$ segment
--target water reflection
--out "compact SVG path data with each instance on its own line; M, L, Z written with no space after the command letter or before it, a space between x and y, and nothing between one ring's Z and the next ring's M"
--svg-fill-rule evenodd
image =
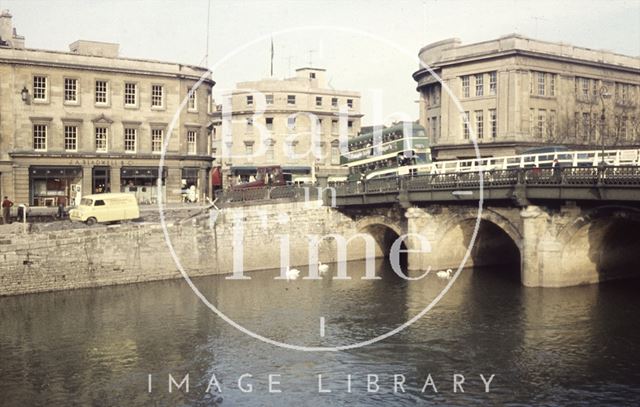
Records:
M335 353L312 353L283 350L248 337L220 320L194 296L184 281L178 280L127 286L0 298L0 393L6 405L269 405L406 405L421 399L449 405L490 404L618 404L640 397L640 328L635 317L640 309L637 280L563 289L528 289L505 277L511 270L484 269L465 270L445 298L421 320L399 334L366 348ZM273 339L307 345L331 346L361 341L391 330L422 310L447 282L432 275L421 281L407 282L391 273L387 264L379 262L377 272L383 280L363 281L364 262L350 263L351 281L334 281L326 274L321 281L298 280L294 282L274 281L277 270L253 273L251 282L231 281L219 276L198 278L195 284L222 310L244 326ZM167 392L168 373L179 381L189 372L190 392ZM465 375L464 393L454 393L452 376L456 373ZM205 390L213 374L220 383L223 394L206 394ZM253 386L253 393L244 393L237 387L238 378L246 373L253 375L244 382ZM269 374L277 374L281 394L268 394ZM377 375L380 392L367 394L367 375ZM404 392L394 393L394 374L405 375ZM481 375L496 374L489 393L485 393ZM438 391L420 392L430 374ZM319 317L326 317L326 337L319 336ZM318 373L323 375L323 386L333 393L318 393ZM147 393L148 374L152 374L152 393ZM352 393L347 393L350 374Z

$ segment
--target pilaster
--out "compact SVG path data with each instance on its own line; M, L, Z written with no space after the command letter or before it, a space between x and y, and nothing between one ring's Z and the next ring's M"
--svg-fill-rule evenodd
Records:
M118 166L111 166L110 169L110 191L113 192L120 192L121 190L121 168L118 164Z
M81 192L82 196L88 195L93 193L92 186L92 169L91 165L83 165L82 168L83 173L82 174L82 190Z
M432 264L432 252L436 234L436 224L435 219L432 214L428 213L425 209L417 207L411 207L406 210L405 215L407 219L407 232L409 236L407 239L407 247L415 252L408 252L408 270L425 270ZM421 235L428 246L424 252L420 250L423 246L421 240L415 235Z
M181 198L181 185L182 173L180 168L176 167L167 167L167 177L165 181L165 187L166 191L165 198L167 202L180 202Z
M545 255L542 251L549 251L551 242L547 240L542 245L541 243L547 231L547 223L548 217L542 208L534 205L529 205L520 211L520 215L522 219L523 228L522 233L523 238L521 254L521 281L523 285L531 287L537 287L544 286L545 276L545 265L544 261Z

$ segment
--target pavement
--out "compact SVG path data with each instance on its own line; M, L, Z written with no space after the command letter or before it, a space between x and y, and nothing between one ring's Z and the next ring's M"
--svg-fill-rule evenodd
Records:
M34 207L28 212L27 219L27 230L33 232L39 232L63 230L78 229L87 229L93 227L99 227L100 224L89 226L81 222L73 222L66 218L60 220L55 218L57 212L57 208L49 207ZM173 203L164 205L164 212L165 220L172 222L183 220L207 211L209 205L202 205L191 203ZM157 204L140 205L140 218L125 222L140 223L149 223L156 224L160 223L160 212ZM22 233L24 229L23 223L14 219L14 221L8 225L0 224L0 235Z

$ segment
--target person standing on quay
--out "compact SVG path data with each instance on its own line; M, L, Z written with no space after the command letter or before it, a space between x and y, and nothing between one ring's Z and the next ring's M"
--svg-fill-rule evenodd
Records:
M10 210L10 208L15 204L7 198L9 196L5 196L2 202L2 215L3 223L5 224L9 224Z

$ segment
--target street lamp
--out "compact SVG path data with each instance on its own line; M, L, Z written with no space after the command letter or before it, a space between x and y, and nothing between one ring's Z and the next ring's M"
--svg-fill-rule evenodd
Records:
M605 119L605 100L611 97L611 95L608 91L608 89L605 85L600 88L599 94L601 99L602 107L601 118L600 116L601 124L601 160L600 165L603 169L606 165L604 157L605 151L605 130L606 126Z
M29 92L25 85L21 91L21 98L23 102L28 103L29 99Z

